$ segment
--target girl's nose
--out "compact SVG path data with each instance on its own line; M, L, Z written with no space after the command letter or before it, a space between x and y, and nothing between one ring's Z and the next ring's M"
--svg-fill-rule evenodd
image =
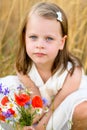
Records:
M36 47L42 49L40 48L44 48L44 40L39 40L38 42L37 40Z

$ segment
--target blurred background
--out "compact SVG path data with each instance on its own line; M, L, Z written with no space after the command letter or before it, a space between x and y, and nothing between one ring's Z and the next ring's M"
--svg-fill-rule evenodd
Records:
M18 34L21 24L22 19L26 12L31 6L40 1L48 1L53 2L57 4L61 7L62 7L66 14L68 18L69 26L69 35L68 46L70 51L80 59L82 63L86 74L87 74L87 0L0 0L0 77L2 77L11 74L15 74L14 64L15 62L15 58L18 41Z

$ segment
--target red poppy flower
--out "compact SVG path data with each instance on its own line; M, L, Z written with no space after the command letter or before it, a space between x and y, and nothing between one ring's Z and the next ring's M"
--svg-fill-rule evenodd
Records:
M2 100L1 99L1 104L5 106L6 106L6 105L9 101L9 100L7 96L4 96Z
M0 120L5 121L5 115L4 117L1 113L0 115Z
M32 100L32 105L35 109L35 107L39 107L42 108L43 107L43 103L42 99L38 96L35 96Z
M15 93L15 100L18 105L23 106L28 102L29 102L30 98L30 96L26 94L22 94L16 95Z
M15 113L15 111L11 108L9 108L8 110L13 116Z

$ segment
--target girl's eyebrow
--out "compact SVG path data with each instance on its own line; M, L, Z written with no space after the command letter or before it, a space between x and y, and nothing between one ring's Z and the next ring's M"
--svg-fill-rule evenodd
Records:
M61 38L59 35L55 34L46 34L46 38L47 37L57 38L55 37L59 38L57 37Z
M27 33L27 35L38 35L35 33Z
M45 34L48 36L55 37L57 35L53 34Z

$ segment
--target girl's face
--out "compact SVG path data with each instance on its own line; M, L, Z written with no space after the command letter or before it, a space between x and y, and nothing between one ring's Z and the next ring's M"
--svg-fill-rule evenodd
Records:
M62 33L60 23L56 20L52 20L46 19L37 15L32 15L29 19L27 23L26 30L25 39L26 47L26 51L28 55L37 66L39 64L44 65L49 65L47 66L51 67L60 49L61 50L62 50L65 42L65 37L62 37Z

